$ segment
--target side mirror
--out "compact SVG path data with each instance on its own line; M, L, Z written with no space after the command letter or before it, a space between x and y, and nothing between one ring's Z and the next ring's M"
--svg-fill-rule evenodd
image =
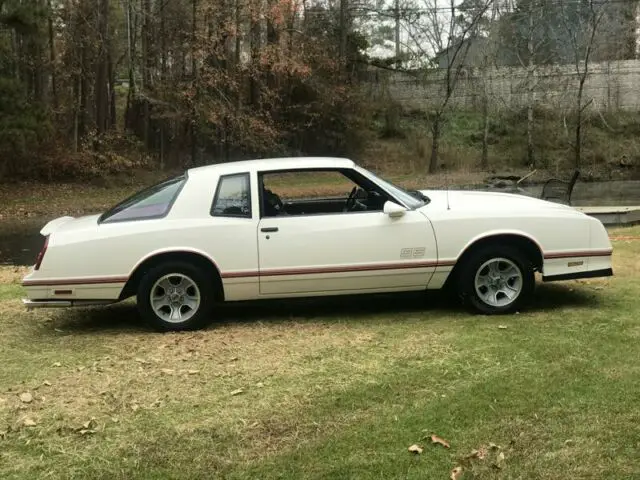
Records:
M393 218L402 216L406 213L406 208L391 201L386 201L383 207L383 213L388 215Z

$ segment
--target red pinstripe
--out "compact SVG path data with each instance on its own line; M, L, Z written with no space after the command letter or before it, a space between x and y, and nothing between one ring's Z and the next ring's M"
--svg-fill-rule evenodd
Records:
M50 280L45 279L43 280L27 280L22 283L23 286L45 286L68 285L91 285L98 284L121 283L126 283L129 277L95 277L93 278L73 278Z
M264 276L277 276L300 275L327 273L340 273L368 271L399 270L421 268L455 266L456 260L439 260L410 263L406 262L386 264L376 264L330 267L277 269L260 272L255 270L251 271L227 272L221 274L222 278L242 278ZM31 280L23 281L22 286L45 286L68 285L91 285L117 283L125 283L129 280L127 276L117 277L73 278L49 280ZM612 249L606 250L592 250L556 252L544 254L544 259L555 259L566 258L611 256Z
M547 259L571 258L580 257L589 257L612 256L612 248L607 250L576 251L560 252L544 254L544 258Z
M388 264L374 264L347 266L331 267L276 269L262 272L256 271L232 272L223 273L221 278L238 278L262 276L275 276L302 275L326 273L342 273L364 271L374 271L421 268L447 266L454 266L455 260L445 260L443 261L429 261L409 263L407 262Z

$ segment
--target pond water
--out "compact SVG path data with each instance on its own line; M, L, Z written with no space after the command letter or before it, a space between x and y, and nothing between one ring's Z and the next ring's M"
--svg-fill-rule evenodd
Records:
M32 265L45 239L38 232L50 218L29 218L25 220L0 220L0 265ZM572 197L572 205L577 206L593 206L640 205L640 181L579 182L575 186ZM542 189L542 185L526 186L518 193L539 198ZM473 188L477 190L509 191L509 189L487 188ZM465 187L452 187L452 189Z

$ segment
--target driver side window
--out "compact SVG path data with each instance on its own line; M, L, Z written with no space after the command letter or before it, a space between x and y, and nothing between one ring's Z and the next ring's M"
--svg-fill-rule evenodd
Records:
M262 217L301 215L345 214L359 212L382 211L386 196L374 185L363 180L353 171L344 172L340 170L306 170L265 172L260 175L260 183L261 197L260 201Z

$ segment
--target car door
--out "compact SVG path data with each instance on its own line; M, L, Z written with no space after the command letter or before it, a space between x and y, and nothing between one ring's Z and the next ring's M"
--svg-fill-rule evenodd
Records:
M259 282L260 295L289 295L294 294L408 290L426 287L435 269L437 251L433 231L427 219L419 211L407 210L402 216L394 217L381 211L302 215L261 218L258 226Z

